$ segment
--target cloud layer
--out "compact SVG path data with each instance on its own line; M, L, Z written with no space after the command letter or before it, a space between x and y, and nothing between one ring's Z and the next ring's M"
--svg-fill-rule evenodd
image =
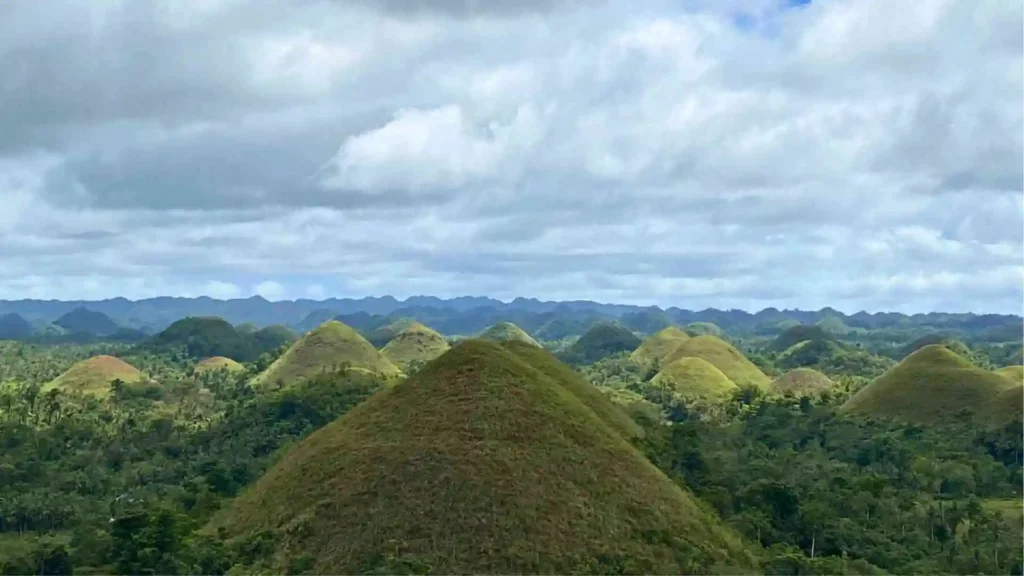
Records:
M702 307L786 307L918 311L1021 312L1024 276L1022 6L1015 0L910 0L706 2L599 2L541 1L511 4L478 2L190 1L173 0L70 2L59 12L29 0L0 3L0 298L131 298L167 294L284 298L394 294L524 296Z

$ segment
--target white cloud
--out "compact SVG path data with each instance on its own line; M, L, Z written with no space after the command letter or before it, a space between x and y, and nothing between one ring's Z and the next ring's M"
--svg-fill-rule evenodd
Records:
M202 294L215 298L224 299L239 298L242 294L240 287L232 283L214 280L207 283L203 286Z
M269 300L279 300L283 298L285 294L285 290L284 286L277 282L268 280L258 283L253 289L254 293Z

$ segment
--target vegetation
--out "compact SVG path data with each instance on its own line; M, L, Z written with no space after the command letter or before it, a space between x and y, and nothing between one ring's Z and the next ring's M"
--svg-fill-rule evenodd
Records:
M638 348L632 353L631 358L634 362L644 366L652 366L663 363L679 344L689 339L689 335L674 326L669 326L646 338Z
M563 386L496 344L470 340L449 351L410 379L380 393L344 417L313 434L284 457L210 525L209 534L221 532L240 540L265 543L246 568L281 572L297 565L314 572L369 573L426 572L453 573L694 572L749 570L755 561L744 545L707 510L669 480Z
M115 322L103 313L89 310L83 307L78 307L57 319L54 324L72 333L82 333L98 335L115 334L120 328Z
M402 331L381 350L381 354L399 369L408 374L413 373L425 364L447 351L450 347L444 337L435 331L417 322L413 322Z
M1012 381L976 367L944 346L931 344L918 350L853 396L843 407L845 411L921 424L939 423L956 418L968 418L979 412L1000 392L1013 386Z
M687 333L694 336L705 335L709 335L719 337L723 336L724 333L722 329L713 323L709 322L695 322L688 324L685 328Z
M16 313L7 313L0 316L0 340L14 340L26 337L33 333L33 328L32 324Z
M336 371L346 367L388 377L399 374L399 370L376 350L372 345L353 329L338 321L329 321L305 335L255 378L252 383L255 388L263 390L281 388L323 373Z
M479 339L495 342L517 341L527 343L536 346L540 346L530 335L514 324L509 322L500 322L488 328L479 335Z
M674 361L662 368L652 380L652 385L669 391L680 398L688 400L717 400L728 399L740 388L715 366L700 358L686 357Z
M196 373L203 373L221 370L225 370L229 372L235 372L244 371L245 367L232 359L220 356L217 356L204 359L197 363L195 369Z
M1024 383L1024 366L1018 365L1006 366L995 371L995 373L1006 378L1015 383L1019 384Z
M181 351L189 356L199 358L222 356L241 362L253 361L271 348L261 348L255 338L256 333L247 334L238 331L230 324L221 318L201 317L189 317L175 322L145 343L146 347L156 353L164 353Z
M813 326L795 325L784 330L772 343L769 348L774 351L779 352L785 351L803 342L814 341L830 341L835 338L820 326Z
M126 383L135 383L145 379L144 374L134 367L120 359L112 356L100 355L78 362L57 378L41 388L45 392L54 389L92 395L102 396L110 393L115 382Z
M681 343L662 361L662 365L667 365L679 359L690 357L703 359L717 368L738 386L743 387L747 386L766 389L770 386L771 380L760 369L744 356L733 346L721 339L714 336L705 335L691 338Z
M628 329L618 324L605 322L601 322L593 325L566 351L559 356L563 361L573 364L591 364L607 357L624 352L632 352L640 346L641 340Z
M785 394L818 394L836 388L837 384L826 376L813 369L807 368L798 368L788 372L773 382L772 389L777 392Z

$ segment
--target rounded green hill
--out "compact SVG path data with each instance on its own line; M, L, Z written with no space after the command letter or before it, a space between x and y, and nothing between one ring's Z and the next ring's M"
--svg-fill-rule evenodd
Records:
M664 364L665 360L675 349L679 345L690 338L684 331L674 326L669 326L644 339L640 346L631 354L630 358L633 362L646 366L651 366L656 362Z
M262 373L253 380L253 386L258 388L275 387L279 384L286 386L314 376L325 371L337 369L346 363L350 368L387 376L399 375L399 370L376 350L371 344L352 328L338 321L328 321L305 335L292 346Z
M816 370L808 368L797 368L786 373L773 382L772 387L775 392L784 394L788 393L795 394L817 394L834 388L837 384L826 376Z
M979 413L1000 392L1013 386L1008 379L976 367L944 346L933 344L922 347L859 391L842 406L843 411L922 424L941 423L951 419L964 409Z
M724 400L740 388L720 370L709 362L700 358L686 357L674 361L663 367L651 381L652 385L669 390L680 397L691 400Z
M202 373L211 372L219 370L225 370L232 372L243 371L245 366L229 358L221 356L216 356L204 359L196 364L195 369L196 373Z
M1013 366L1008 366L995 370L995 373L1006 378L1015 384L1020 384L1024 383L1024 366L1018 365Z
M116 357L105 355L98 355L76 363L54 380L43 386L43 391L54 389L91 395L103 396L110 392L111 384L114 380L119 380L125 383L135 383L145 380L144 374L131 365Z
M705 335L710 335L720 337L724 334L723 330L715 324L710 322L694 322L689 324L685 328L687 333L694 336Z
M244 570L282 572L297 559L308 560L307 570L314 573L641 573L736 573L750 571L754 562L746 546L712 513L663 474L571 392L500 345L470 339L441 356L411 378L381 392L301 442L211 522L206 530L242 540L259 535L274 547Z
M567 355L574 363L585 364L591 364L612 355L636 350L641 343L640 339L628 329L621 325L609 322L599 322L590 327L570 348Z
M516 325L510 322L500 322L491 326L479 335L478 338L483 340L495 342L517 341L522 342L536 346L540 346L531 336Z
M715 336L703 335L686 340L677 346L663 361L664 366L676 360L687 357L700 358L715 366L733 382L740 387L751 386L763 389L769 389L771 382L770 378L765 374L730 344Z
M406 371L413 365L425 363L438 357L450 348L449 344L441 334L417 322L413 322L391 340L380 352L384 357L401 370Z

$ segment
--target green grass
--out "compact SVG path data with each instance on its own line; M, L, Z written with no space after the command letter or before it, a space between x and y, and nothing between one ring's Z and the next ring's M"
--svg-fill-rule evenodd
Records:
M991 410L988 405L1000 392L1008 388L1008 379L977 367L944 346L933 344L922 347L855 394L841 407L844 411L920 424L934 424L949 421L965 408L977 414Z
M256 568L280 573L300 561L313 573L657 573L750 572L755 562L746 546L694 497L679 488L570 391L498 344L468 339L428 365L415 376L381 392L300 443L211 523L207 531L224 530L227 536L244 539L262 536L276 548Z
M135 383L145 380L145 375L129 364L118 358L101 354L76 363L54 380L43 386L42 390L57 389L91 395L103 396L110 392L110 385L116 378L126 383Z
M623 411L610 401L595 387L584 379L579 373L560 361L548 351L522 342L511 341L501 344L526 363L559 384L574 395L608 425L627 439L639 438L644 435L642 428Z
M229 358L218 356L203 359L203 360L197 363L195 370L198 373L210 372L223 369L233 372L245 370L243 365Z
M384 357L401 370L406 371L413 365L419 363L425 363L438 357L450 348L449 344L441 334L417 322L413 322L390 341L380 352Z
M988 427L996 427L1017 419L1024 419L1024 384L1016 384L1002 390L989 400L979 412L979 422Z
M646 366L650 366L657 362L661 363L683 342L691 338L684 331L674 326L670 326L646 338L636 350L631 354L630 359L634 362Z
M836 383L826 376L816 370L808 368L797 368L786 373L774 381L772 385L773 390L780 393L790 393L798 395L805 394L817 394L836 387Z
M1015 384L1020 384L1024 383L1024 366L1018 365L1013 366L1008 366L995 370L995 373L1008 379Z
M700 358L686 357L672 362L663 368L650 382L654 385L669 390L681 398L692 400L725 400L740 388L715 366Z
M703 359L718 368L731 381L740 387L751 386L767 390L771 384L770 378L766 375L729 343L714 336L704 335L687 340L676 347L664 360L662 364L664 366L682 358L691 357Z
M480 339L495 342L518 341L534 345L540 347L540 346L530 335L514 324L510 322L499 322L483 331L478 337Z
M580 364L591 364L609 356L624 352L633 352L640 346L641 340L628 329L621 325L609 322L598 322L591 326L570 348L567 355L574 362Z
M352 368L386 376L394 376L400 373L398 369L378 352L372 345L352 328L338 321L328 321L307 334L294 344L270 366L253 380L253 386L259 388L275 388L280 381L285 387L323 372L339 368L346 362Z

